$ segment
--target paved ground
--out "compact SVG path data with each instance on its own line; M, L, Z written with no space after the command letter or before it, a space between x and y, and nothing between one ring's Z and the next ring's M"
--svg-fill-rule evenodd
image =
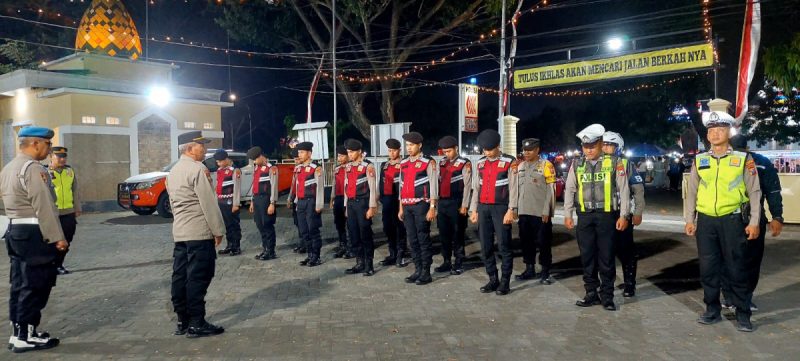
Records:
M171 253L170 223L156 216L143 217L121 212L81 216L78 234L67 262L75 273L60 278L45 314L43 329L62 337L62 346L49 351L18 356L0 351L0 359L17 360L183 359L222 360L412 360L565 360L645 359L682 360L751 359L798 360L800 324L800 284L798 280L800 253L800 227L791 227L779 238L768 238L763 277L755 298L762 310L754 315L757 332L750 334L738 333L731 320L712 326L699 326L694 320L703 308L697 275L698 270L694 240L678 233L683 228L673 200L663 194L652 197L656 200L637 236L641 256L638 297L625 300L617 293L618 312L607 312L598 307L583 310L572 304L583 295L577 247L573 235L560 226L556 227L554 254L556 284L545 286L532 282L512 282L512 294L503 297L478 293L486 278L480 262L474 227L470 228L468 272L460 276L436 274L434 283L425 287L403 283L411 269L381 268L373 278L344 275L352 261L332 259L331 244L324 245L324 265L312 269L295 265L302 258L290 252L294 232L285 209L279 219L279 260L257 262L257 232L249 217L243 221L245 255L238 257L223 257L217 260L217 273L207 297L209 320L227 327L223 336L194 340L171 336L175 321L169 301ZM381 243L375 258L383 258L387 251L379 224L373 226ZM333 239L332 221L326 212L323 236ZM0 302L7 302L8 287L0 287ZM0 277L7 277L8 262L1 262ZM517 258L515 272L520 273L524 264Z

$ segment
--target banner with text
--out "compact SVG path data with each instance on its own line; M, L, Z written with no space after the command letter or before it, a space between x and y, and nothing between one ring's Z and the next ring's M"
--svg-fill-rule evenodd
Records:
M713 66L714 58L712 45L707 43L702 44L629 54L615 57L544 66L515 70L514 75L514 89L518 90L615 79L648 75L679 72L709 68Z
M478 87L474 85L463 84L459 84L459 115L460 129L465 132L478 132Z

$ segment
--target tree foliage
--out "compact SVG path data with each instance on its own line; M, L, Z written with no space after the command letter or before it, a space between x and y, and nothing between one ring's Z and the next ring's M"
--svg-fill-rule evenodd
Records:
M800 142L800 127L797 123L797 116L800 109L800 94L796 88L785 89L777 86L777 82L767 80L757 94L758 104L751 107L747 117L743 120L742 129L749 138L756 141L759 145L763 145L773 140L782 145Z
M33 68L35 65L35 53L31 48L20 42L7 42L0 45L0 74L8 73L21 68Z
M800 33L796 33L791 41L787 43L774 46L766 49L763 57L765 72L767 78L774 80L776 86L784 89L788 89L800 85Z

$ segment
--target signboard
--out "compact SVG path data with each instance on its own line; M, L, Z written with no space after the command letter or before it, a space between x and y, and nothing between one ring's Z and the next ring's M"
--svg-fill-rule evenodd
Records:
M403 145L403 140L402 135L409 133L411 123L392 123L390 124L383 124L371 125L371 146L372 154L369 156L388 156L388 149L385 143L388 139L393 138L399 140ZM401 147L404 152L405 147Z
M514 89L517 90L616 79L648 75L698 70L712 67L714 62L713 47L708 43L695 45L634 53L615 57L520 69L514 71Z
M474 85L463 84L459 84L459 122L461 131L468 132L478 132L478 87Z
M292 129L298 131L298 140L301 142L307 141L314 144L312 155L312 160L322 160L329 159L328 143L327 130L328 122L316 122L312 123L306 123L296 124Z

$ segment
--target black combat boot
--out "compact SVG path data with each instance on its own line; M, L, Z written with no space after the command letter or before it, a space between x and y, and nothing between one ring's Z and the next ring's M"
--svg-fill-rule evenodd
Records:
M58 346L60 340L51 337L46 333L40 333L36 331L35 326L27 324L16 324L17 332L17 338L12 342L11 351L15 353L20 353L39 350L49 349Z
M543 269L540 275L540 276L539 284L550 285L554 282L550 275L549 270L545 269Z
M224 333L224 328L220 326L213 325L204 320L202 322L194 326L189 326L186 336L188 338L193 338L213 336L218 335Z
M480 290L483 293L489 293L497 291L497 290L500 285L500 283L498 279L496 274L492 275L490 275L490 278L487 284L481 287Z
M459 260L455 260L457 261L453 264L452 270L451 268L450 273L452 275L460 275L465 272L464 271L462 264L463 263Z
M319 255L312 255L309 260L308 264L306 265L309 267L315 267L321 265L322 263Z
M221 255L226 255L230 253L231 251L231 250L230 246L228 246L223 249L218 251L218 254Z
M391 250L390 248L389 253L389 255L381 261L380 260L380 264L384 266L388 266L396 263L397 259L397 254L396 250Z
M595 292L587 292L584 298L576 302L576 305L580 307L589 307L601 304L601 300L597 293Z
M719 311L716 311L708 310L702 314L697 320L698 323L706 325L710 325L718 322L722 319Z
M362 257L358 257L356 261L356 265L353 267L345 270L346 275L347 274L353 274L362 273L364 270L365 266Z
M422 271L422 267L421 263L415 261L414 265L415 267L415 272L413 273L409 276L404 279L408 283L414 283L420 278Z
M743 332L753 332L754 328L750 320L750 314L746 314L738 311L736 313L737 325L736 330Z
M498 295L506 295L510 293L510 275L506 276L507 275L503 275L500 281L500 283L496 291L497 296Z
M371 258L367 258L365 262L365 267L363 275L367 277L371 276L375 274L375 272L373 264L373 259Z
M528 280L536 278L535 267L533 264L526 264L526 268L524 272L521 274L514 276L518 280Z
M444 260L444 262L439 266L434 269L435 272L447 272L451 270L452 268L452 266L450 260Z
M420 275L416 281L415 280L416 285L425 285L431 283L433 279L432 278L430 271L430 265L423 265L421 271Z

